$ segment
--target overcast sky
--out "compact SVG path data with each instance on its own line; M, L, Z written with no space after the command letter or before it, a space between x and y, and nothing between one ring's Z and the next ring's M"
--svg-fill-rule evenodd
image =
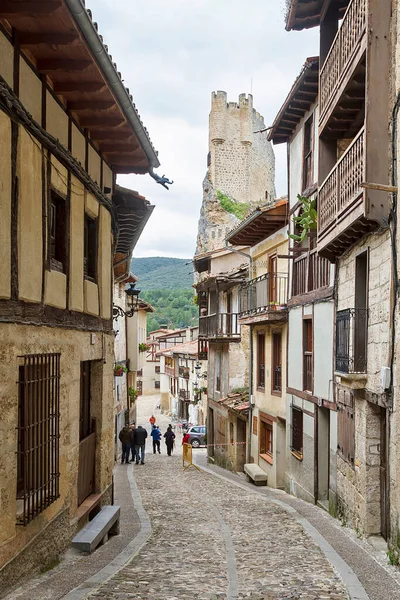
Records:
M208 149L208 120L212 91L225 90L229 101L237 101L239 93L253 93L255 108L263 115L267 126L271 124L307 57L318 55L317 29L297 33L284 31L284 0L86 0L86 6L90 8L113 58L122 74L125 85L129 87L143 122L159 155L161 166L157 171L175 181L168 192L148 175L121 176L118 182L145 195L156 207L134 251L134 256L172 256L186 258L192 257L196 243L198 218L202 199L202 181L205 174ZM276 156L276 189L278 197L286 193L286 147L280 145L274 148Z

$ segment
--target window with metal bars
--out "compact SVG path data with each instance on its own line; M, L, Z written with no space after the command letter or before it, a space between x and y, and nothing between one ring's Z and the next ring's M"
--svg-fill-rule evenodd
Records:
M257 387L263 389L265 388L265 334L258 334L257 339Z
M259 453L262 455L269 455L271 458L273 455L273 427L272 422L262 417L261 416L260 425L260 432L259 443L260 441Z
M274 332L272 336L272 392L280 395L282 391L282 337L280 332Z
M59 477L60 399L60 354L39 354L22 356L23 364L19 367L18 396L18 414L17 477L17 523L25 526L59 497Z
M155 389L160 389L160 381L155 381Z
M304 135L303 158L303 191L307 190L314 182L313 169L313 119L311 116L305 124L304 129Z
M307 391L311 393L313 392L313 320L309 318L303 320L303 390Z

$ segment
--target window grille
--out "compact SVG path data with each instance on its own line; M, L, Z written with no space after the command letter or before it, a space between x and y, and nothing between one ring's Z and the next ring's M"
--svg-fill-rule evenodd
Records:
M155 381L155 389L160 389L160 381Z
M354 394L350 391L340 387L338 387L336 393L338 420L338 452L341 457L351 465L354 466L355 450L355 417Z
M25 526L59 497L59 442L60 434L59 430L60 418L60 354L39 354L22 356L23 364L19 369L18 427L17 468L17 523Z
M281 333L273 333L272 340L272 392L282 393L282 338Z

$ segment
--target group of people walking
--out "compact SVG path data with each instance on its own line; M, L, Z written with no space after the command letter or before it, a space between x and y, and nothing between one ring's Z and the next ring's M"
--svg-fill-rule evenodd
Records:
M137 464L144 464L145 454L145 447L147 435L147 430L141 426L135 427L135 422L130 425L125 425L121 430L119 434L119 439L122 445L121 464L133 462ZM169 425L163 437L159 427L156 424L156 419L153 414L149 420L152 429L150 434L152 438L153 446L153 454L157 453L161 454L161 438L165 438L168 456L171 456L173 450L175 439L175 433L173 432L172 425Z

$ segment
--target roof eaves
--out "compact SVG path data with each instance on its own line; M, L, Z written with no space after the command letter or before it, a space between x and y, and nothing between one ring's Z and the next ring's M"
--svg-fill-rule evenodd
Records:
M65 0L67 6L84 37L97 63L102 71L118 101L128 121L132 127L146 155L150 166L155 168L160 166L158 155L151 141L149 134L142 121L128 89L123 84L120 74L117 69L117 65L113 63L101 36L98 33L94 23L91 17L91 12L85 8L83 0Z

